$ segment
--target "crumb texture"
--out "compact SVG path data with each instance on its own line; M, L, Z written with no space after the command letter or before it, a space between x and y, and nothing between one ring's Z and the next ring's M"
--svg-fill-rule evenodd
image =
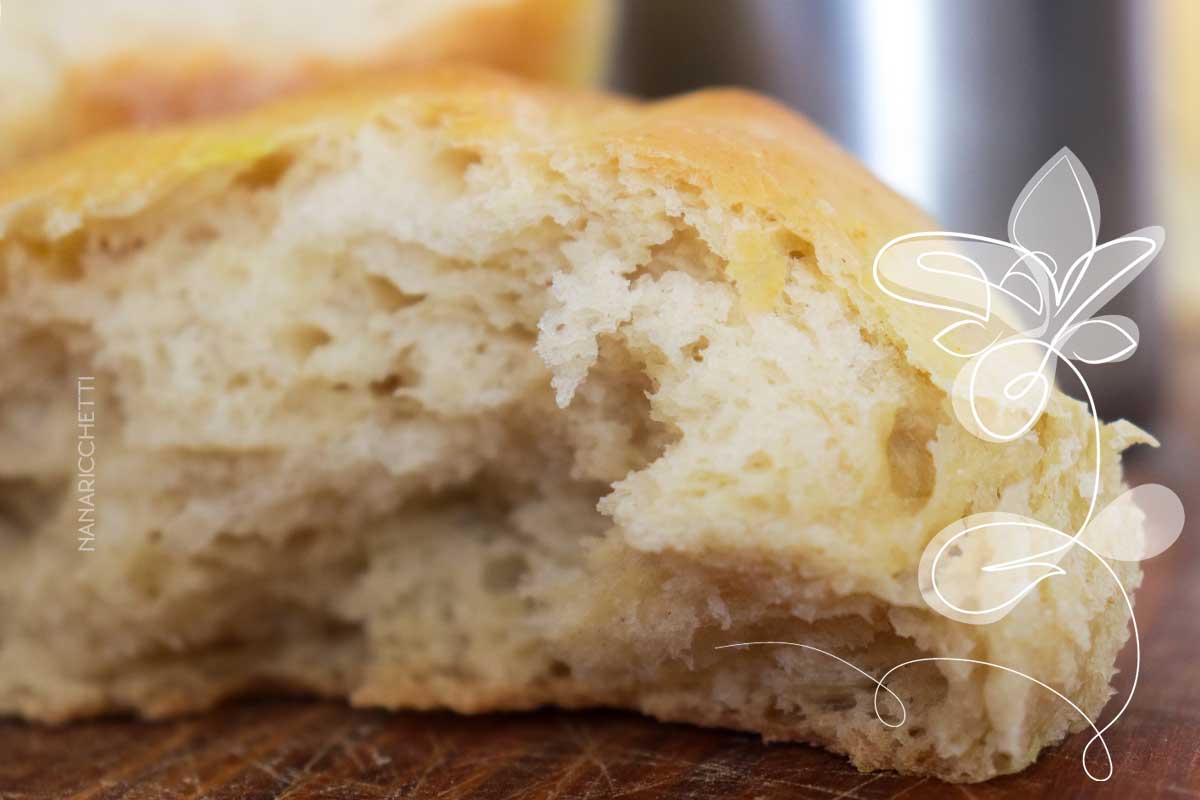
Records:
M936 615L920 598L915 572L924 546L943 526L970 513L1003 510L1069 529L1087 513L1077 463L1093 457L1087 411L1061 394L1029 436L1004 446L975 439L955 421L947 392L953 376L921 346L926 331L884 307L866 286L871 254L886 239L928 223L803 122L760 99L721 91L643 107L594 96L562 95L479 73L437 72L348 100L311 100L219 126L108 139L0 179L0 542L0 710L48 721L119 709L164 716L264 686L284 686L391 708L514 709L544 706L626 705L666 719L750 729L770 738L812 741L849 755L856 764L971 782L1019 769L1085 721L1045 691L1008 673L965 664L923 663L898 671L888 684L908 705L908 724L892 730L873 716L873 684L830 657L793 648L713 649L732 642L781 639L822 648L877 676L909 658L952 656L999 662L1052 684L1094 717L1105 703L1127 616L1104 569L1077 553L999 624L967 626ZM95 378L95 551L77 552L78 378ZM1119 435L1105 428L1102 499L1120 492ZM1139 581L1137 567L1117 568L1129 588Z

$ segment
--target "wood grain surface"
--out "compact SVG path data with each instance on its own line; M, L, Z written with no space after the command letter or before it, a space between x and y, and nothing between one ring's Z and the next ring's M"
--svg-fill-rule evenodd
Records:
M0 798L94 800L184 798L326 798L336 800L355 798L688 798L852 798L857 800L943 798L1200 798L1200 458L1200 351L1179 359L1172 409L1156 432L1168 445L1156 454L1135 459L1132 482L1159 481L1179 490L1193 518L1179 544L1150 563L1136 602L1145 650L1138 692L1125 717L1106 735L1115 763L1115 776L1103 785L1088 780L1078 761L1088 735L1080 734L1044 753L1034 766L1020 774L970 786L954 786L887 773L861 774L839 757L802 745L764 745L755 736L656 723L633 714L604 711L507 714L468 718L445 714L394 714L350 709L335 703L293 699L262 700L232 704L205 715L164 722L109 719L52 728L0 721ZM1132 648L1125 648L1119 687L1127 687L1132 665Z

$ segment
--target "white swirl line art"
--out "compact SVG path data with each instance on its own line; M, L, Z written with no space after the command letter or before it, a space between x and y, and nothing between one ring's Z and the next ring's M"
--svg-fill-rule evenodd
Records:
M880 723L890 728L900 728L907 722L907 708L901 698L885 684L893 672L914 664L939 661L965 663L996 668L1026 679L1049 691L1064 701L1084 719L1095 733L1085 747L1083 757L1083 768L1091 779L1100 782L1106 781L1113 775L1113 763L1109 749L1102 734L1115 720L1109 722L1104 729L1098 729L1095 724L1076 704L1063 694L1047 684L1015 669L986 661L957 657L926 657L908 660L889 668L882 677L877 678L850 662L828 651L806 644L783 641L750 641L716 646L715 650L736 649L747 649L754 646L788 646L816 652L831 658L851 668L875 684L873 706L876 717ZM1089 770L1086 763L1086 755L1092 744L1097 741L1101 742L1108 766L1108 773L1103 777L1097 778ZM900 710L899 722L890 722L885 719L879 707L879 690L886 691L896 702Z
M1046 579L1068 574L1058 563L1073 547L1081 547L1098 561L1119 589L1130 618L1135 649L1133 679L1125 701L1101 728L1063 693L1032 676L998 663L953 657L918 658L898 664L877 679L839 656L812 646L788 642L750 642L722 645L716 649L768 644L793 646L824 654L852 668L875 683L875 715L885 726L900 727L908 717L902 701L884 683L894 671L913 664L935 661L972 663L1016 674L1052 692L1085 719L1094 732L1081 755L1083 770L1099 783L1111 778L1115 767L1103 734L1125 713L1135 693L1141 669L1140 636L1130 597L1107 559L1137 562L1165 551L1182 533L1184 513L1179 497L1169 488L1151 483L1128 490L1098 513L1102 471L1101 421L1093 394L1075 361L1092 365L1119 362L1136 352L1139 328L1124 316L1093 316L1145 269L1164 243L1163 228L1151 227L1099 244L1100 207L1088 170L1064 147L1037 172L1018 196L1008 220L1009 241L945 230L907 234L889 241L878 252L871 267L875 283L886 296L950 320L931 340L941 352L964 361L950 394L957 419L971 434L991 443L1013 442L1031 432L1051 399L1057 363L1065 364L1084 392L1091 417L1093 458L1087 512L1071 535L1030 518L1003 512L975 514L944 527L926 546L918 571L918 585L925 601L934 611L958 622L981 625L999 621ZM901 722L886 723L878 708L879 689L887 690L901 706ZM1109 768L1103 777L1091 773L1086 760L1094 743L1102 745ZM1114 538L1113 533L1144 522L1144 538Z

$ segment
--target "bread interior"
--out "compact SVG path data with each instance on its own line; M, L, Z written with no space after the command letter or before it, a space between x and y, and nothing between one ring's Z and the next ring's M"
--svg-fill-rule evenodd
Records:
M1047 418L1032 437L999 453L954 426L943 398L817 269L812 245L753 208L723 209L701 187L665 183L621 159L537 142L477 147L443 135L432 118L401 115L184 184L142 212L89 222L48 240L8 236L0 260L0 534L10 555L0 567L0 670L5 706L47 719L123 707L154 715L198 707L265 682L351 696L357 703L470 710L598 703L635 706L664 717L737 726L855 751L860 764L917 763L959 777L1012 768L1032 757L1021 735L995 722L1011 709L1052 739L1069 723L1053 704L1023 705L1031 690L1018 679L981 670L908 669L890 682L932 733L894 733L873 717L873 684L835 661L802 651L714 651L727 642L782 638L829 649L873 674L936 649L987 658L987 642L923 609L912 570L932 530L974 509L1036 509L1046 521L1067 525L1084 507L1062 447L1079 459L1086 415ZM78 553L80 378L95 386L95 542ZM788 269L771 315L748 302L757 265L736 260L747 236ZM1058 684L1098 702L1109 678L1065 665ZM1071 646L1112 652L1123 637L1108 620ZM946 463L992 471L997 482L964 492ZM986 766L961 757L961 742L987 740ZM1036 644L1010 649L1037 663ZM1119 468L1108 465L1105 484L1119 485Z

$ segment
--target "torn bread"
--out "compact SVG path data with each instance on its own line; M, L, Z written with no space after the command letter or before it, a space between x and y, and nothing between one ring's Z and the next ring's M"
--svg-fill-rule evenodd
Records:
M486 65L539 80L586 82L599 74L611 24L612 0L341 0L334 4L311 0L5 0L0 15L0 165L34 153L44 153L98 131L127 126L145 126L242 110L268 98L361 73L452 60Z
M1091 419L1081 404L1056 392L1036 428L1004 446L973 437L955 420L948 395L958 365L930 342L937 326L879 293L870 276L873 253L891 237L932 225L803 120L751 94L716 90L649 105L537 87L478 71L438 70L336 94L306 97L232 121L106 138L12 172L0 184L0 498L5 556L0 562L0 710L46 721L124 709L155 717L205 707L227 696L270 684L344 697L359 705L475 712L543 706L625 706L667 719L757 731L767 738L810 741L849 755L855 764L968 782L1019 769L1086 721L1041 687L1002 671L964 663L921 663L894 673L887 684L908 706L907 724L889 729L873 713L873 683L834 658L790 647L715 650L726 643L780 639L823 649L877 677L901 661L937 655L995 661L1039 678L1095 717L1109 697L1115 658L1128 633L1118 590L1100 566L1076 551L1002 622L968 626L934 613L921 598L916 573L924 545L944 526L973 512L1005 510L1070 530L1089 503L1077 465L1091 454ZM1127 427L1105 427L1102 501L1117 494ZM1136 564L1114 567L1130 589L1141 578ZM95 458L80 462L84 416ZM95 524L81 531L88 494Z

